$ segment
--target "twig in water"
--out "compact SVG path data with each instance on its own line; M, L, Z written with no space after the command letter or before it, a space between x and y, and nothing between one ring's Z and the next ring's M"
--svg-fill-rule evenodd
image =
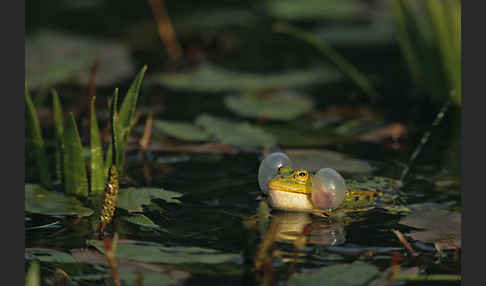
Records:
M115 285L116 286L121 286L120 279L119 279L115 261L115 255L117 248L118 239L118 235L116 232L111 242L107 239L105 239L105 245L106 253L105 255L107 259L110 270L110 273Z
M401 232L397 230L392 230L392 231L397 237L400 241L405 247L410 254L414 256L416 255L415 252L411 246Z
M167 13L165 5L164 0L149 0L150 5L155 19L157 23L158 32L161 39L164 43L166 45L169 56L175 63L179 62L182 55L181 47L178 41L177 42L176 34L174 30L170 19Z
M437 126L439 125L443 118L451 103L450 101L447 101L436 116L436 117L432 125L431 129L426 132L421 139L418 146L416 148L409 159L407 164L401 175L400 179L402 182L404 178L405 178L409 171L411 167L411 166L421 151L423 147L428 141L433 129Z
M145 127L143 136L140 140L139 142L142 151L146 151L149 144L152 131L153 119L153 114L152 112L148 115Z

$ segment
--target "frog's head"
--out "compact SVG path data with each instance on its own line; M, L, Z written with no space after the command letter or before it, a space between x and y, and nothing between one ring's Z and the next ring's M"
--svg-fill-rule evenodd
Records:
M312 179L308 171L304 169L298 169L294 170L288 166L283 166L279 168L277 176L276 176L268 182L268 189L288 192L299 193L310 194L310 188L312 184Z

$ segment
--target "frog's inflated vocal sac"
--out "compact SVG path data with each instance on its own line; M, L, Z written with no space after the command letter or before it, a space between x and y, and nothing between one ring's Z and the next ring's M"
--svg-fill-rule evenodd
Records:
M378 177L370 179L366 182L366 185L376 185L378 188L361 188L359 182L355 181L345 181L339 173L330 168L324 168L313 174L305 169L293 169L290 159L283 153L273 153L266 157L260 165L258 177L260 187L264 193L268 196L268 202L270 206L277 209L289 211L322 212L330 213L339 211L343 212L367 210L375 207L377 202L391 202L394 196L384 192L382 187L388 184L387 179Z

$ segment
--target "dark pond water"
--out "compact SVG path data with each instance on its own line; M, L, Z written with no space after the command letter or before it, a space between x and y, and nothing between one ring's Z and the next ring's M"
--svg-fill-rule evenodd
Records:
M448 249L441 255L429 244L411 242L418 255L410 255L392 231L408 232L410 228L398 223L402 216L385 213L378 209L361 215L361 220L343 224L330 224L326 219L308 214L272 211L271 216L259 215L259 208L264 199L257 182L258 167L263 156L262 149L246 149L232 154L177 152L151 152L143 154L135 149L127 153L127 186L162 188L182 193L181 204L170 204L158 199L143 212L165 231L155 230L115 220L104 235L109 237L118 232L120 239L159 244L168 247L199 247L219 250L223 253L235 254L236 258L228 262L212 264L199 263L167 264L163 272L181 271L181 285L284 285L291 273L304 273L327 266L364 261L385 272L391 266L393 257L400 253L402 269L418 267L421 274L461 274L460 254ZM378 48L341 49L365 74L377 79L380 98L370 101L350 82L311 86L307 90L315 99L315 111L324 111L329 105L356 106L370 104L376 108L386 123L401 122L409 130L394 149L388 140L375 143L357 142L319 146L311 149L334 150L368 162L373 168L371 175L399 178L412 153L425 132L431 130L431 124L440 106L424 96L414 94L406 67L396 45L390 44ZM452 106L439 126L435 129L405 178L403 190L407 195L406 204L436 203L444 208L461 212L460 179L460 110ZM130 2L103 1L102 7L62 9L64 1L51 1L47 3L27 3L27 34L42 28L64 28L72 32L117 37L140 20L150 21L152 15L148 5L133 6ZM222 55L214 43L204 43L201 35L182 38L185 46L203 46L209 58L228 67L261 72L279 70L286 66L307 66L319 56L314 50L300 43L276 36L266 37L268 17L262 16L259 30L237 33L243 40L252 39L252 44L243 44ZM27 228L61 221L50 227L26 231L25 247L51 249L73 254L88 247L87 240L98 239L98 234L91 231L89 219L37 215L26 212L25 224ZM232 118L238 118L223 106L223 94L190 93L150 86L142 90L140 105L145 108L162 107L154 116L159 119L176 120L192 120L202 112ZM58 267L73 277L74 285L107 285L109 279L88 279L86 275L107 274L107 267L87 259L82 263L41 262L41 271L44 285L52 285L51 277ZM164 70L165 52L155 44L147 48L133 51L132 56L137 65L148 64L151 71ZM214 8L217 3L198 4L193 1L166 1L174 15L188 15L187 9L201 10ZM68 84L58 85L58 92L65 95L66 110L75 109L77 102L76 95L85 94L85 89ZM459 282L431 281L400 281L392 285L451 285ZM32 157L27 149L27 182L37 183ZM97 89L102 102L111 94L112 87ZM295 242L306 237L305 247L297 248ZM239 8L242 4L228 0L227 7ZM387 285L385 281L364 281L373 285ZM50 136L53 126L44 124L45 133ZM272 241L272 248L265 249L263 241ZM128 80L115 85L126 89ZM301 56L288 57L297 50ZM134 132L133 137L138 140L140 133ZM263 263L260 268L255 269L255 263ZM126 213L119 209L117 216ZM323 91L330 96L320 96Z

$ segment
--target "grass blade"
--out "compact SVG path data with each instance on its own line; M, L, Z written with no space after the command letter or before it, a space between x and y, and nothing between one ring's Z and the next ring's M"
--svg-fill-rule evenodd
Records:
M90 176L91 192L94 194L102 194L104 189L104 174L103 155L99 129L95 109L95 101L96 97L93 97L90 108L90 124L91 128L90 133L90 170L91 168Z
M111 105L111 136L112 134L111 143L113 163L118 167L121 165L119 153L120 154L121 141L120 134L120 128L118 110L118 94L119 90L116 88L113 95ZM111 165L108 165L108 169L112 166Z
M138 74L132 83L122 103L118 117L117 124L115 129L119 140L117 144L118 150L115 151L117 162L117 167L120 174L123 174L125 157L125 151L131 127L131 124L135 114L135 111L140 89L144 75L147 69L147 66L144 66Z
M45 151L44 146L44 142L42 137L42 133L38 119L35 107L26 87L25 94L25 99L27 107L27 124L29 125L30 133L28 137L29 138L34 152L37 170L38 170L39 178L42 186L49 188L51 187L51 183L49 174L47 157Z
M88 183L84 158L83 157L83 151L81 141L75 119L73 113L70 113L67 122L66 127L63 134L65 151L64 156L65 189L67 194L73 194L82 197L88 197Z
M106 154L105 157L104 168L103 172L104 178L104 182L106 182L108 178L109 170L113 163L113 146L114 145L110 144Z
M30 265L26 274L26 278L25 283L26 286L40 286L41 284L40 266L38 261L33 261Z
M62 184L64 183L63 168L63 154L64 150L63 139L64 124L62 106L57 92L53 88L52 92L54 119L55 131L56 151L55 155L56 159L56 175L58 180Z

